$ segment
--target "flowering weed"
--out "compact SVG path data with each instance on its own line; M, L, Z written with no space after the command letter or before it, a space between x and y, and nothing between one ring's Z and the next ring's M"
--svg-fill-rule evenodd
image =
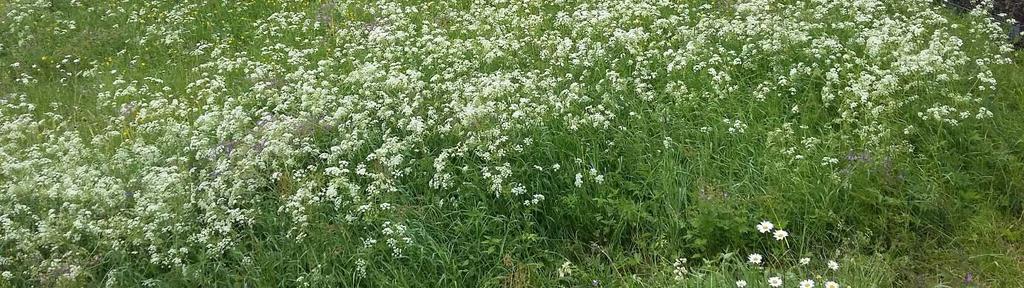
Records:
M1024 265L1015 256L1024 243L1013 227L1020 224L1024 186L1024 113L1024 78L1000 23L991 21L981 9L961 16L929 1L638 0L594 1L267 1L231 3L212 1L10 1L0 4L0 217L0 286L507 286L593 286L688 285L697 287L888 286L947 283L972 272L972 283L1019 287ZM958 260L965 265L934 268Z

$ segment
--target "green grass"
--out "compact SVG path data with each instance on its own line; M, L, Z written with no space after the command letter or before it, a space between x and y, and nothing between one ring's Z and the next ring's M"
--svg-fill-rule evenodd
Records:
M867 28L780 27L788 23L855 23L856 13L834 7L822 18L800 1L769 1L766 26L748 28L810 31L812 37L829 34L866 65L814 56L809 44L773 33L701 34L726 29L712 19L749 19L734 1L683 1L706 9L685 9L670 5L627 16L620 11L646 11L638 4L611 8L621 23L559 24L559 12L599 6L600 1L489 5L511 11L491 14L468 1L397 1L396 6L418 7L403 14L372 1L229 4L200 1L158 2L120 1L52 2L36 8L27 1L0 2L0 15L26 13L25 20L0 16L0 132L8 134L0 142L0 236L0 271L12 271L0 286L153 286L532 287L734 287L743 278L753 287L767 287L767 278L782 275L788 288L804 279L835 280L845 287L1016 287L1024 284L1024 124L1024 53L1009 54L1013 63L977 65L973 60L999 58L998 41L981 32L985 18L934 10L955 29L917 18L924 4L888 3L877 13L921 25L925 32L883 45L875 56L852 35ZM936 30L966 41L938 56L966 61L899 76L890 92L872 92L871 105L887 105L876 114L846 107L860 97L849 92L832 101L822 99L824 86L839 91L861 74L896 68L895 63L929 47L951 44L930 34ZM412 36L385 41L370 36L379 27L432 27L444 32L433 36L465 45L434 49ZM993 118L965 119L958 126L919 117L934 104L991 110ZM606 45L601 56L558 56L556 37ZM634 27L653 31L669 18L693 31L667 29L633 45L616 39ZM263 20L285 10L305 18L293 26L270 24L279 34L258 29ZM401 256L393 256L383 229L392 223L406 225ZM763 219L790 232L783 243L753 229ZM667 70L690 41L703 45L681 69ZM725 57L708 65L730 74L730 80L718 80L693 62ZM995 91L979 90L976 75L990 70L998 85ZM383 77L356 73L368 63L382 63ZM674 278L674 261L688 257L686 278ZM750 252L766 255L765 270L745 262ZM425 124L426 133L407 128L413 119L451 121ZM269 48L279 45L311 50L300 57ZM500 192L491 187L503 166L510 171ZM723 118L742 120L745 132L731 133ZM327 166L355 170L363 163L368 174L328 172ZM431 179L448 172L453 184L436 188ZM574 264L573 274L561 278L556 271L567 260ZM825 68L844 67L841 80L829 80ZM522 47L506 46L492 39L528 39ZM387 81L414 68L416 81ZM476 105L487 112L466 117L459 108ZM451 153L445 171L435 171L441 153ZM478 92L509 78L508 90ZM753 98L760 85L772 90L762 102ZM60 34L61 20L73 20L76 28ZM535 193L545 195L539 205L523 205ZM936 81L948 69L963 78ZM831 258L842 264L836 272L824 267ZM778 52L757 46L780 40ZM526 195L513 195L514 183L529 189ZM808 267L795 264L800 257L813 258ZM726 65L730 57L743 58L743 65ZM837 164L821 165L823 157L836 158ZM789 73L793 67L808 67L806 73ZM228 66L242 58L251 66ZM37 82L19 83L25 73ZM371 212L352 212L365 203ZM399 155L401 165L386 164ZM190 53L209 43L202 54Z

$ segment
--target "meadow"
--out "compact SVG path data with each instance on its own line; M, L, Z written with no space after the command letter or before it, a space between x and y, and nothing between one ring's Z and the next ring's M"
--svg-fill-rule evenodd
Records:
M0 287L944 287L1024 287L1024 54L1006 42L1008 22L994 22L983 7L962 14L930 0L444 0L260 1L0 0Z

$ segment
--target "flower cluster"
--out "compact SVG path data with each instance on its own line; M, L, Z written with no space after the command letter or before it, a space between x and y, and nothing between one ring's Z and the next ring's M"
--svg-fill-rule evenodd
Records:
M815 169L833 169L853 146L880 155L897 155L913 149L910 139L919 127L968 126L993 116L983 102L997 87L991 66L1007 62L1006 45L986 44L967 52L964 43L1002 35L995 24L977 20L962 34L946 26L948 20L928 1L804 1L754 0L695 5L658 0L570 1L329 1L324 5L305 5L306 1L273 1L222 6L209 0L72 2L65 7L32 0L14 0L4 4L0 29L0 107L0 245L5 252L0 261L3 278L49 286L104 270L174 271L200 274L213 262L235 263L233 256L249 255L258 238L287 239L291 243L345 239L333 253L348 253L355 276L364 278L382 263L414 257L428 223L418 217L444 205L477 205L501 217L558 208L565 195L586 195L642 177L638 172L606 167L614 163L648 163L650 155L667 152L685 141L743 141L767 145L780 165L815 164ZM108 45L94 53L76 52L75 40L97 38ZM783 243L791 234L765 221L756 228ZM639 151L628 156L610 152L621 144L611 139L630 139ZM688 274L684 258L673 267L677 278ZM301 276L304 284L319 278L320 267ZM762 266L770 258L751 253L749 262ZM776 288L783 280L773 275L767 282ZM567 261L559 275L573 273ZM99 24L75 19L104 19Z

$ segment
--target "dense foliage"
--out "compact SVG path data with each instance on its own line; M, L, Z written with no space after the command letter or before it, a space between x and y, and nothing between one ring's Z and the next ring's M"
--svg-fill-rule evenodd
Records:
M12 286L220 286L245 284L259 286L693 286L896 286L949 283L1021 286L1024 233L1019 231L1024 183L1023 78L1007 43L1003 23L992 22L983 9L959 16L930 1L723 0L391 1L53 1L15 0L0 4L0 283Z

